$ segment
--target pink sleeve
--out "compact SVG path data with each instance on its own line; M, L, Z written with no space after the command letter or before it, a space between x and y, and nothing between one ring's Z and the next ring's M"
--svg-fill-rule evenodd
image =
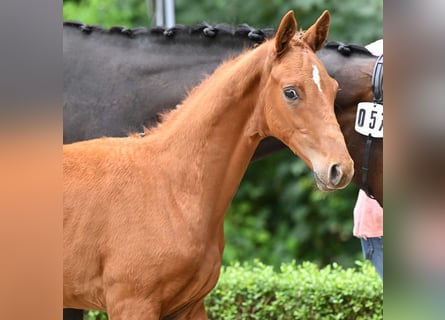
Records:
M364 191L360 189L358 196L356 204L354 210L354 227L353 232L354 236L361 238L378 237L383 236L383 209L377 201L368 197Z

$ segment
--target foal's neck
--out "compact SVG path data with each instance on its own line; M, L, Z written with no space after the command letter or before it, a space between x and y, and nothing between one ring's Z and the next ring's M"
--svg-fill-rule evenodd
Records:
M169 164L169 171L174 170L172 177L176 179L174 187L179 187L184 193L200 195L196 200L201 202L193 204L201 207L213 215L218 215L222 222L226 210L237 189L252 156L260 141L260 136L249 136L246 130L257 103L264 64L264 55L268 52L264 45L247 52L218 68L213 75L192 91L183 104L169 114L163 123L147 138L160 141L169 146L163 151L168 153Z

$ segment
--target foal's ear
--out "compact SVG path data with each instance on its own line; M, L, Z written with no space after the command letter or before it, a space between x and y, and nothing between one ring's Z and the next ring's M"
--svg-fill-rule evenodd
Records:
M296 19L295 19L293 10L290 10L282 19L276 33L275 40L275 46L277 57L284 53L287 48L290 41L296 33L297 25Z
M329 29L330 23L330 14L326 9L321 16L317 20L308 30L304 32L303 39L311 48L314 52L320 50L328 36Z

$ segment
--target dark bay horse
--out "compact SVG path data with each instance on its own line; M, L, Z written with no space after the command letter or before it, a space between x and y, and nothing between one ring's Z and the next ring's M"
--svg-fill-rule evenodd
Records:
M358 187L364 190L369 190L371 196L375 198L383 208L383 139L376 138L372 138L372 146L368 159L369 163L366 167L370 168L367 177L367 183L363 181L363 169L366 156L365 151L368 137L356 132L354 126L355 126L357 106L359 102L372 102L374 98L371 81L373 71L378 57L371 55L367 49L361 46L353 45L344 46L343 44L335 42L330 42L325 45L325 50L319 50L318 55L326 67L330 75L339 82L340 88L337 94L335 102L335 113L346 141L348 149L354 161L355 174L353 180ZM332 54L332 49L343 54Z
M75 23L64 23L63 35L64 83L64 144L104 136L127 136L129 132L142 132L144 126L149 128L157 123L159 113L175 107L186 95L187 91L196 85L207 75L213 72L223 60L238 55L241 51L265 40L266 35L271 36L272 31L255 30L249 27L234 29L226 24L213 27L203 24L191 27L178 26L169 30L158 28L147 30L140 28L131 30L119 28L107 30Z
M63 140L67 143L105 136L125 136L132 132L142 132L144 126L149 128L158 123L158 114L172 108L184 98L189 90L215 69L222 61L273 36L274 29L256 29L244 24L236 28L224 24L213 26L202 24L190 27L178 26L170 29L156 28L148 30L142 28L130 29L116 27L106 30L96 26L89 26L73 22L65 22L63 30L64 87L64 117ZM371 75L377 58L362 46L343 44L339 42L329 42L317 53L330 75L338 81L340 87L335 104L335 111L351 155L355 163L354 183L365 190L361 177L366 138L354 131L354 122L357 104L363 101L372 101ZM382 178L382 139L377 139L371 150L369 164L369 188L378 201L383 205ZM273 137L262 141L253 158L258 159L286 147Z
M63 145L64 224L63 299L66 307L106 310L112 320L169 319L207 319L203 300L218 280L224 243L224 216L257 147L264 137L273 136L285 144L313 170L317 187L326 191L344 188L352 179L354 168L334 112L334 102L338 87L337 81L330 77L315 52L321 48L328 34L330 17L326 10L306 32L297 32L297 24L293 12L289 11L282 19L274 38L222 64L213 74L192 90L179 106L165 115L158 126L146 132L145 136L136 135L120 138L102 138Z

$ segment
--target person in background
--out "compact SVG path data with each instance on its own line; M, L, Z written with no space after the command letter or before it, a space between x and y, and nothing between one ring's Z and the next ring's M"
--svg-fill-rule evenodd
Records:
M364 191L360 189L354 209L354 224L353 235L361 240L361 244L364 257L372 262L381 279L383 280L383 209L377 201L368 197ZM378 56L383 54L383 39L380 39L366 46L366 47L373 55Z
M377 201L368 197L364 191L360 189L354 209L354 224L353 235L361 240L361 244L364 257L372 262L381 279L383 280L383 209Z

